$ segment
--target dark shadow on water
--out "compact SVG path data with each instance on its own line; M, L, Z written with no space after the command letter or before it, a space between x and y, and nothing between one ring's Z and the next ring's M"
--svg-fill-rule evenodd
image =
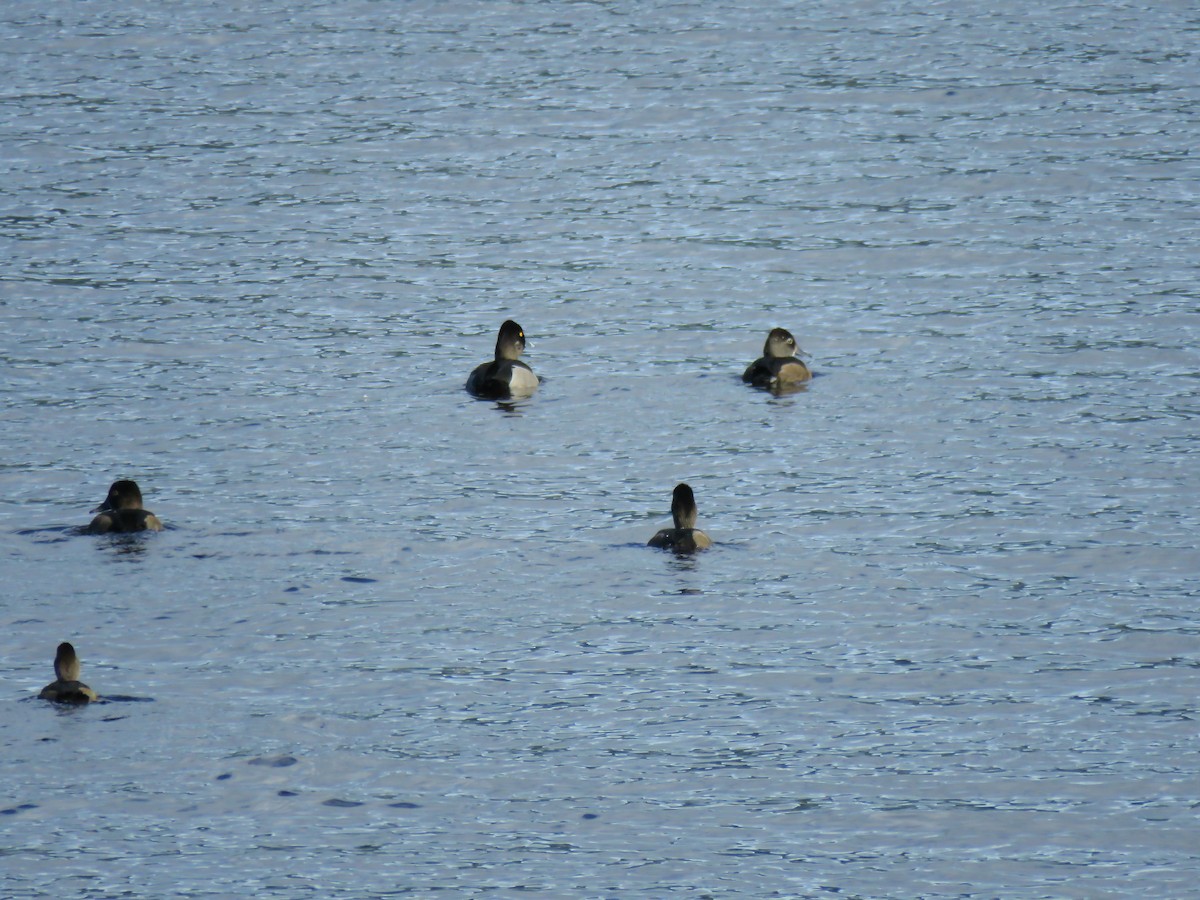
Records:
M254 757L246 760L246 765L274 768L286 768L297 764L299 761L296 757L289 754L284 753L268 756Z
M527 405L530 398L524 396L523 398L507 400L494 400L494 407L497 411L509 416L516 417L520 417L524 415L524 406Z
M694 572L701 563L702 552L686 553L666 550L662 551L668 558L670 568L676 571L685 572Z
M65 711L70 711L117 703L147 703L156 702L156 698L150 697L142 697L129 695L103 694L93 701L81 703L61 702L44 699L36 695L32 695L22 698L22 702L34 702L44 704Z
M0 816L8 816L15 815L22 812L38 808L36 804L28 803L23 803L15 806L0 809Z
M123 533L99 535L98 549L109 551L119 557L123 556L138 557L146 553L149 548L147 538L154 532L139 532L135 533Z
M19 529L14 533L20 536L29 536L34 538L37 543L49 544L66 541L73 536L86 533L86 528L79 526L56 526L51 527Z
M50 543L62 541L72 537L84 536L104 538L110 540L133 539L145 538L156 533L152 531L128 532L113 532L98 534L91 532L88 525L73 525L71 526L52 526L33 528L18 529L14 533L21 536L31 536L43 543ZM179 527L171 524L164 524L162 531L177 531Z
M156 702L156 698L150 697L141 697L129 695L102 695L97 702L102 703L106 702L119 703L147 703Z
M16 535L33 537L35 543L44 544L54 544L80 537L96 539L98 548L111 551L117 555L140 555L146 551L149 541L157 532L149 531L94 534L86 524L72 526L58 526L16 530ZM162 531L172 531L177 530L175 526L166 524Z
M711 548L690 553L682 552L678 553L668 548L650 547L647 543L630 541L617 544L609 545L611 549L618 549L641 548L653 553L661 554L678 559L698 559L714 552L727 550L744 551L750 548L747 541L726 541L714 542Z

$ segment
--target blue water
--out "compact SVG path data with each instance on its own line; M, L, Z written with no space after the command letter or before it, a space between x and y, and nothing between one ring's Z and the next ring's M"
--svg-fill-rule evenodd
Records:
M1189 4L982 4L488 3L126 4L46 2L0 9L0 405L0 562L0 897L368 897L389 896L1018 898L1195 896L1200 874L1198 495L1200 12ZM474 400L462 388L508 316L523 324L541 390L513 406ZM772 326L792 329L818 375L806 390L775 398L739 381ZM78 535L114 478L135 478L167 531L131 537ZM713 550L682 560L647 548L679 480L692 484ZM66 710L38 700L59 640L73 641L101 704Z

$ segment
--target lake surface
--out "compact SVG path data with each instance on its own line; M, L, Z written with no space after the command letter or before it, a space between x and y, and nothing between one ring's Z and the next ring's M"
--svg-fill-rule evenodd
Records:
M0 894L6 897L365 897L396 896L991 898L1195 897L1200 877L1199 296L1200 11L1191 3L703 3L45 3L0 10L0 357L1 361ZM515 405L473 400L462 386L508 316L523 324L541 390ZM793 330L818 375L806 390L776 397L739 381L774 325ZM114 537L77 534L114 478L136 478L166 532ZM693 485L713 550L684 559L646 548L681 480ZM102 704L62 709L37 699L59 640L72 640Z

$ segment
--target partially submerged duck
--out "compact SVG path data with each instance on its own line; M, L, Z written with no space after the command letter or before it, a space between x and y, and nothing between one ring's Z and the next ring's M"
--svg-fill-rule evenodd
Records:
M713 542L705 533L695 528L697 516L697 507L692 489L685 483L679 483L674 490L671 508L674 527L660 530L648 541L648 546L671 550L677 553L690 553L711 547Z
M775 328L769 334L763 347L763 356L748 366L742 377L743 381L758 387L773 389L795 386L808 382L813 376L808 367L797 355L800 351L792 334L784 328Z
M471 373L466 383L466 389L476 396L494 399L531 395L539 386L538 379L529 366L519 359L526 346L525 335L520 325L511 320L506 320L500 328L496 343L494 361L477 366Z
M104 501L91 512L98 513L89 525L87 530L92 533L152 531L161 531L163 527L162 523L154 514L143 508L142 494L136 482L129 480L118 480L112 484Z
M99 695L80 680L81 666L73 645L68 642L58 644L54 665L56 681L44 687L40 693L39 698L56 702L81 704L97 700Z

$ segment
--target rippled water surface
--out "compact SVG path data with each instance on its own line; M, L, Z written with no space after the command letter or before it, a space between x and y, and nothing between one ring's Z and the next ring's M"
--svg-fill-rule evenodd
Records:
M508 895L559 897L1184 897L1200 882L1197 344L1200 14L1192 4L402 2L148 4L49 0L0 10L1 533L0 894L6 897ZM524 325L541 390L515 405L473 400L461 387L508 316ZM746 388L739 375L774 325L794 330L818 375L806 390L778 397ZM113 478L136 478L167 531L132 538L78 535ZM684 559L645 548L681 480L693 485L713 550ZM59 640L73 640L102 704L61 710L36 698Z

